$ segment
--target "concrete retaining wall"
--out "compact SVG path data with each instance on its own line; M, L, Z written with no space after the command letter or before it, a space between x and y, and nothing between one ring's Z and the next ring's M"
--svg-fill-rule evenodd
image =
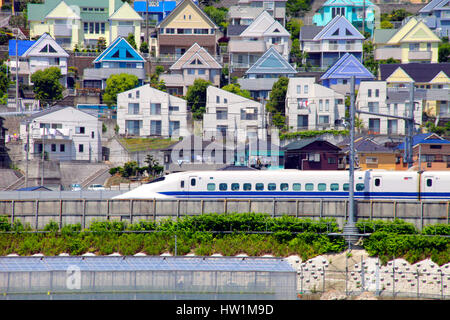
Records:
M185 215L198 215L208 213L241 213L248 212L267 213L274 217L285 215L311 219L334 218L342 229L348 218L348 200L268 199L200 199L160 200L117 200L75 199L57 199L55 200L0 200L0 215L8 215L13 223L18 219L23 223L29 223L31 227L41 229L50 221L58 222L61 227L66 224L81 223L82 227L87 227L95 220L107 220L124 221L135 223L141 220L148 220L159 221L160 219L171 218L175 219ZM390 220L397 218L413 224L420 230L427 225L439 223L449 223L450 209L450 202L396 201L386 201L378 200L366 201L360 200L356 201L357 219Z

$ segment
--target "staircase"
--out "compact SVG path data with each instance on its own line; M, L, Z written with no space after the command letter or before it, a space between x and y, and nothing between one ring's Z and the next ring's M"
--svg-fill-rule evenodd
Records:
M97 179L101 176L109 172L110 168L109 165L107 168L103 168L98 170L94 173L91 175L81 183L81 187L84 189L88 187L91 184Z
M10 191L20 189L20 188L24 187L25 181L25 176L23 176L5 188L4 191Z

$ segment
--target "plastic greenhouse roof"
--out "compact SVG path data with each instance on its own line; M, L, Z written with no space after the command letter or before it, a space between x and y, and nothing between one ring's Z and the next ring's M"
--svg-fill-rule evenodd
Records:
M182 256L178 257L146 256L141 257L131 256L94 256L44 257L37 256L35 257L0 257L0 272L24 272L67 271L69 267L77 267L82 271L227 271L250 272L254 271L263 272L296 272L286 260L280 258L227 257L198 257Z

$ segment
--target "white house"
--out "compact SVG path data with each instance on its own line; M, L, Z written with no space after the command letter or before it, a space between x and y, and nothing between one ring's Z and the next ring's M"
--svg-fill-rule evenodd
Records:
M39 70L43 70L50 67L57 67L61 72L62 77L60 81L63 86L67 88L68 59L69 55L49 34L45 33L36 41L26 41L19 40L17 51L19 58L19 68L18 72L19 76L19 82L25 83L29 85L32 85L31 78L32 74ZM9 45L10 60L9 65L11 69L11 76L15 79L16 65L16 45L15 40L10 40Z
M20 135L24 145L23 151L25 160L27 151L26 144L29 138L29 159L40 158L44 149L48 155L48 160L54 160L65 161L82 160L92 162L102 161L102 148L101 141L102 125L97 115L85 112L72 107L64 107L56 106L35 114L23 121L20 126Z
M188 124L189 117L187 111L187 101L156 89L147 84L118 94L117 101L117 123L119 127L119 134L124 134L138 136L183 137L189 135Z
M408 88L387 88L387 81L361 81L355 103L357 109L363 111L387 115L403 117L409 116L410 92ZM374 134L405 135L405 120L391 117L360 113L359 117L362 121L365 129L370 134ZM422 124L422 113L424 98L426 94L426 90L415 90L414 99L414 118L416 123Z
M212 86L208 86L207 91L206 112L203 118L203 135L205 139L219 139L224 136L230 137L244 143L247 138L254 138L265 139L266 135L265 124L265 113L262 104L252 100L230 92Z
M336 121L345 117L345 96L331 89L315 83L315 77L306 77L304 78L290 78L286 96L286 120L290 131L313 130L332 129L337 128L341 129Z

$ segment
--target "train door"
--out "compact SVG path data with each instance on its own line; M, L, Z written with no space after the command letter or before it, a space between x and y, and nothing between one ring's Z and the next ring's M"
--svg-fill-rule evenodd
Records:
M430 193L434 192L435 188L435 180L434 176L429 175L425 175L424 177L423 184L423 188L424 196L427 197L432 195Z
M187 189L188 187L189 196L192 196L192 192L194 192L198 190L198 182L199 184L198 177L196 176L189 176L188 184Z
M371 191L375 193L375 195L380 194L378 193L382 192L383 185L382 178L381 176L374 176L372 182L372 186Z

